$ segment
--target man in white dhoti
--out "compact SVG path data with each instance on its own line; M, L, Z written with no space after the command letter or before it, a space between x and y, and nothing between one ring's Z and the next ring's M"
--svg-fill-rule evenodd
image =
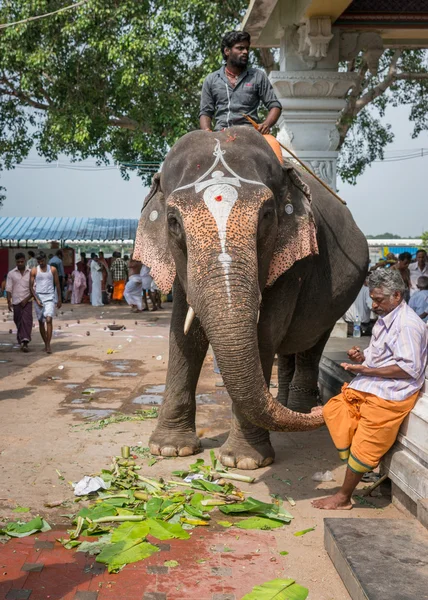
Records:
M103 268L99 261L98 255L94 255L91 262L90 267L92 283L91 302L92 306L103 306L102 297L102 288Z
M131 308L132 312L138 312L142 311L142 297L143 285L142 278L140 273L141 269L141 262L134 260L132 256L128 263L129 278L125 287L124 296L126 301Z
M144 312L149 310L147 298L147 294L148 294L153 306L153 310L156 310L156 308L154 300L154 296L152 290L153 279L150 274L150 268L143 264L141 268L140 274L142 278L143 300L145 305Z

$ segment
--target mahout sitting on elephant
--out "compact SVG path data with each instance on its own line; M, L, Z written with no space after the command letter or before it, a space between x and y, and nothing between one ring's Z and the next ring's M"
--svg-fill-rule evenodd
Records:
M201 445L195 429L195 390L209 343L213 349L227 390L232 400L232 419L229 437L220 450L220 460L224 465L252 469L270 464L274 457L268 431L300 431L314 429L323 424L321 410L312 408L317 404L318 366L324 346L337 319L343 315L361 288L367 271L368 253L366 240L356 225L349 210L304 171L286 162L282 165L259 132L247 127L237 127L221 132L194 131L179 139L167 155L161 173L154 177L151 190L145 200L137 234L134 256L148 266L158 286L167 293L173 285L174 296L166 388L157 426L149 441L151 453L166 456L186 456L198 451ZM275 400L268 390L275 354L278 358L278 396Z

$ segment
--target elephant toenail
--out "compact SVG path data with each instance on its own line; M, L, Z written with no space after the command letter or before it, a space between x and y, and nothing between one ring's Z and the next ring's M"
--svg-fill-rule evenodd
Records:
M177 455L177 450L175 447L167 446L165 447L163 447L161 451L162 456L169 457L176 457Z
M179 450L178 454L180 457L189 456L193 454L197 450L189 447L184 447Z

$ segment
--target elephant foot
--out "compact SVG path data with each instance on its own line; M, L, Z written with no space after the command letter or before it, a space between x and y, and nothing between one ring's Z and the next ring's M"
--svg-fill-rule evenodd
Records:
M269 439L260 443L251 444L244 440L235 440L228 439L224 445L220 448L219 457L221 463L227 467L235 467L244 470L252 470L270 465L274 461L275 453Z
M201 448L200 440L193 430L178 432L174 432L168 429L156 428L149 440L149 446L150 452L154 455L158 455L166 457L189 456L200 452Z
M319 396L319 392L318 388L306 388L296 385L290 384L288 398L286 404L287 408L293 411L303 413L310 413L312 408L318 404Z

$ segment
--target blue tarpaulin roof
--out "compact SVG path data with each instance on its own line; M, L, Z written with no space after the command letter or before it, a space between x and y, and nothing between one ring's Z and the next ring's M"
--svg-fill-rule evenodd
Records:
M139 219L121 219L85 218L73 217L69 218L61 217L57 218L47 217L0 217L0 238L1 242L10 241L32 241L36 240L45 241L73 241L77 242L88 241L127 241L134 240Z

